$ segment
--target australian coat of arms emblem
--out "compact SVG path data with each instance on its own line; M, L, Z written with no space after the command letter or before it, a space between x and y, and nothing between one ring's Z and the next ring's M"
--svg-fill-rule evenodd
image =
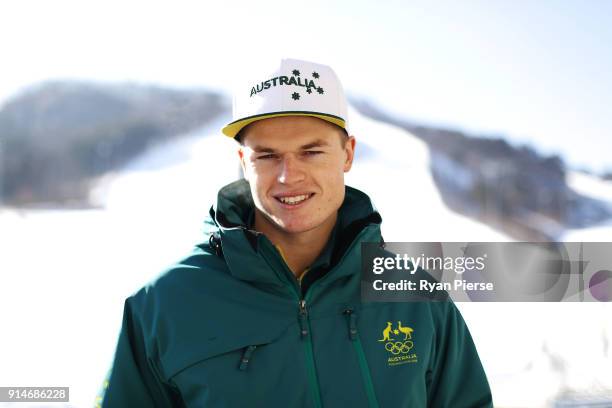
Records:
M395 329L392 322L387 322L387 326L382 331L382 338L377 341L383 342L385 350L389 353L388 359L388 363L390 366L408 363L417 363L417 356L415 352L413 352L414 346L414 342L413 335L414 329L407 326L403 326L401 321L398 321Z

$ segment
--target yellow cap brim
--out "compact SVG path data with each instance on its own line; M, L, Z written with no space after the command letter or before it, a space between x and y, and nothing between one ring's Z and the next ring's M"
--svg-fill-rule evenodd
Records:
M327 114L316 112L294 111L296 112L278 112L255 115L235 121L222 128L222 133L227 136L233 138L237 135L239 131L249 124L259 120L276 117L289 116L309 116L316 117L339 126L344 129L346 129L346 124L345 120L339 117Z

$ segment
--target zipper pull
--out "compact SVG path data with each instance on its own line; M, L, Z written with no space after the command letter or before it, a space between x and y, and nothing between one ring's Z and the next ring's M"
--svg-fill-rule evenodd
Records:
M347 316L347 320L349 328L349 338L354 341L357 337L356 317L357 317L352 308L346 308L343 313Z
M308 335L307 311L306 307L306 303L304 299L301 299L299 305L299 319L301 331L301 336L304 337Z
M255 345L249 345L245 350L242 356L241 362L240 363L239 370L244 371L247 369L247 366L250 360L250 358L253 352L257 346Z

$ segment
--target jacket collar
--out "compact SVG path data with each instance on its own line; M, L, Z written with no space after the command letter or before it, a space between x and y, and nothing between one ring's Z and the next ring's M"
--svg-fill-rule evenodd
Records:
M219 233L223 252L231 274L242 280L278 286L287 286L286 266L268 238L261 233L250 229L254 205L248 182L242 179L225 186L219 190L216 204L211 208L210 217L207 221L208 233ZM315 264L330 263L334 271L334 279L350 274L359 273L361 260L361 242L381 242L380 229L381 217L373 206L369 197L361 191L345 185L345 199L339 210L337 223L334 230L335 240L333 251L325 251Z

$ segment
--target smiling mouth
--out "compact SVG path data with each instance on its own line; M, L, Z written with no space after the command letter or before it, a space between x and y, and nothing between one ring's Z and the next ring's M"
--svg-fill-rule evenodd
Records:
M308 194L304 194L292 196L274 197L276 200L283 204L288 205L297 205L306 201L311 198L314 194L315 193L306 193Z

